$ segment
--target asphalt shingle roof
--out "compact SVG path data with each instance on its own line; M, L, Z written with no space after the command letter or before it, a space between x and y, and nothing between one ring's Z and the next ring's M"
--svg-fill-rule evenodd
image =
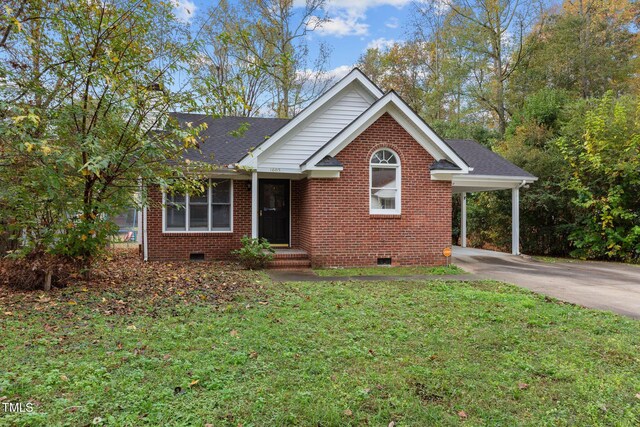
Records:
M321 160L315 166L324 167L343 166L343 164L337 159L333 157L327 155Z
M468 174L473 175L511 176L520 177L529 177L534 178L534 176L510 162L494 152L473 140L450 139L445 141L473 170Z
M244 117L229 117L213 118L205 114L182 113L171 113L181 126L186 126L189 121L194 127L206 122L209 128L200 133L200 150L190 150L184 155L188 159L194 161L202 161L220 165L236 164L249 152L261 144L289 121L289 119ZM473 170L469 175L483 175L529 177L533 176L482 145L472 140L451 139L445 141ZM337 159L327 156L319 162L317 166L343 166ZM431 168L453 170L454 165L449 162L438 161ZM244 132L237 132L242 128L244 123L248 126Z
M202 131L199 136L199 146L201 153L197 150L189 150L184 157L190 160L207 162L219 165L227 165L237 163L249 152L266 140L289 121L288 119L244 117L227 117L215 118L204 114L182 113L173 113L169 114L182 126L186 126L189 121L194 127L206 122L208 126L206 130ZM245 122L248 128L243 132L237 132L244 127Z
M461 169L457 166L448 160L444 159L443 159L436 161L431 165L430 170L447 170L456 171L454 170L460 171Z

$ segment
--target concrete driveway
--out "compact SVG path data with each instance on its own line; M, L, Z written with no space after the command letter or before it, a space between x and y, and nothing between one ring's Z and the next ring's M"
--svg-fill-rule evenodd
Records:
M453 247L453 263L481 278L492 279L515 284L558 299L592 308L608 310L635 318L640 319L640 267L615 263L595 262L561 262L551 263L539 261L526 257L484 250Z

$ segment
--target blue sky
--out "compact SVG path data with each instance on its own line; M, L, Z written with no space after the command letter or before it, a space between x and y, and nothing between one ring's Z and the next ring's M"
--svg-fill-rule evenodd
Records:
M326 7L330 21L310 36L309 44L313 51L323 41L331 47L331 54L328 68L336 77L340 77L350 69L367 47L376 46L383 46L389 43L406 39L411 20L412 6L410 0L330 0ZM185 20L196 18L215 2L203 0L179 0L179 5L177 11L177 15ZM304 0L295 0L297 4L304 4Z

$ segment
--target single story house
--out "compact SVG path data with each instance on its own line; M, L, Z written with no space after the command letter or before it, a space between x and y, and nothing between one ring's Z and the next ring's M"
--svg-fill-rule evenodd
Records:
M206 194L198 197L163 194L160 189L150 189L151 206L143 210L141 219L144 260L228 259L232 250L239 247L242 236L263 237L279 249L275 266L369 266L379 264L406 265L440 265L444 263L443 249L452 245L452 194L461 193L463 210L462 239L466 245L466 192L511 189L513 193L513 252L518 253L518 189L537 179L476 142L467 140L443 140L393 91L384 93L359 70L354 69L293 119L231 117L215 118L204 115L175 113L173 117L186 126L189 122L194 126L206 122L208 127L201 135L200 150L185 154L191 160L211 162L219 166L210 176L211 186ZM243 124L249 127L240 136L235 131Z

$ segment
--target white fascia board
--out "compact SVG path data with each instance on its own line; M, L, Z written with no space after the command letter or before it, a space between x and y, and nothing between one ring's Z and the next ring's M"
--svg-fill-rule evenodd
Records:
M484 175L454 175L452 178L452 183L453 187L469 187L492 188L508 188L520 186L524 183L533 183L539 178L535 177L501 176Z
M334 156L338 153L387 111L423 148L438 160L447 159L460 168L459 174L467 174L470 170L469 166L432 130L407 106L395 92L390 92L377 102L349 125L330 142L307 161L301 170L315 170L315 165L327 155Z
M358 69L355 68L326 92L318 98L310 105L296 116L267 140L256 148L253 152L246 155L238 164L243 167L257 168L258 164L257 159L260 154L264 152L296 128L297 126L314 113L322 108L323 106L355 81L359 82L369 93L374 99L378 99L383 96L383 92L374 84Z

